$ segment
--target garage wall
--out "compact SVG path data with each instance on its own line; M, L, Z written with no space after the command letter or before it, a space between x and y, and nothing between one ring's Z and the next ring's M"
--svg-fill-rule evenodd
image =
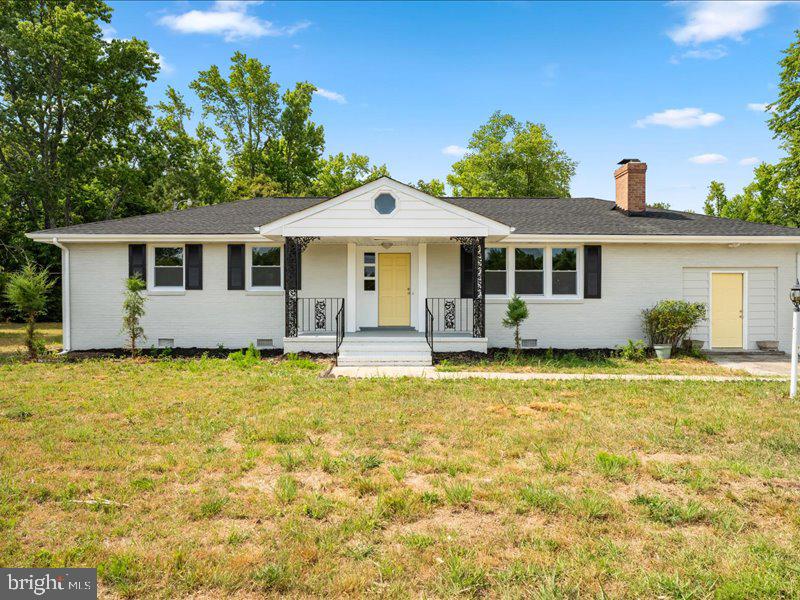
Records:
M745 273L746 319L746 329L749 347L755 347L758 340L778 340L778 267L754 267L743 269ZM708 307L710 299L711 268L685 268L683 274L684 299L693 302L704 302ZM706 320L692 331L691 338L705 341L705 347L710 347L708 319ZM714 269L719 271L724 269Z
M796 277L796 253L800 248L790 245L743 245L733 248L723 245L627 244L602 244L602 299L570 300L531 300L527 302L531 315L522 328L522 337L536 339L539 347L570 348L607 348L623 344L628 339L641 339L643 335L640 317L641 310L663 299L683 299L708 302L707 273L711 270L739 269L748 271L748 302L751 309L748 315L748 349L755 349L758 339L777 339L782 350L787 351L791 342L791 308L787 294ZM487 299L487 332L490 347L513 347L513 333L500 325L508 299ZM703 325L695 334L698 338L707 340L707 326Z

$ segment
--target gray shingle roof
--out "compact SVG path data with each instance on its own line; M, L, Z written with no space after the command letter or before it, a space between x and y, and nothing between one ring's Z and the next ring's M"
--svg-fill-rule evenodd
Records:
M670 210L648 208L644 215L630 216L614 209L614 202L593 198L556 198L534 199L506 198L441 198L445 201L515 228L514 234L639 235L735 236L799 236L799 229L721 218ZM35 232L50 235L83 234L206 234L254 234L255 228L318 204L328 198L262 198L71 226Z

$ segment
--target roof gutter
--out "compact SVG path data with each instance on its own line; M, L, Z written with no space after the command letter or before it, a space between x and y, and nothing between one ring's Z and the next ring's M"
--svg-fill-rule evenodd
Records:
M767 235L751 236L729 236L675 235L617 235L541 234L512 234L503 238L499 243L529 243L552 242L599 243L624 243L693 244L715 244L732 246L743 244L800 244L800 234L795 236L771 236Z
M71 350L70 321L70 257L69 248L61 243L57 237L53 237L51 243L61 249L62 255L62 344L63 348L60 354L66 354Z

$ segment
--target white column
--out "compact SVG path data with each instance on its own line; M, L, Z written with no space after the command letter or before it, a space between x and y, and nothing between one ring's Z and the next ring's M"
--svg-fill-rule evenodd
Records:
M417 287L418 299L417 322L417 328L420 332L425 330L425 319L426 317L425 306L427 295L427 243L419 243L417 255L418 263L418 278Z
M356 304L358 279L357 274L357 245L353 242L347 243L347 282L345 304L345 326L347 332L355 332L357 329L357 308Z

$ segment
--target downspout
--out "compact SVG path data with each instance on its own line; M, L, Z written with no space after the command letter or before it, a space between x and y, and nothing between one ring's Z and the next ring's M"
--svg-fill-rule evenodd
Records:
M65 354L70 351L70 263L69 258L70 256L68 247L60 243L57 237L53 237L52 243L62 251L62 343L63 349L61 354Z

